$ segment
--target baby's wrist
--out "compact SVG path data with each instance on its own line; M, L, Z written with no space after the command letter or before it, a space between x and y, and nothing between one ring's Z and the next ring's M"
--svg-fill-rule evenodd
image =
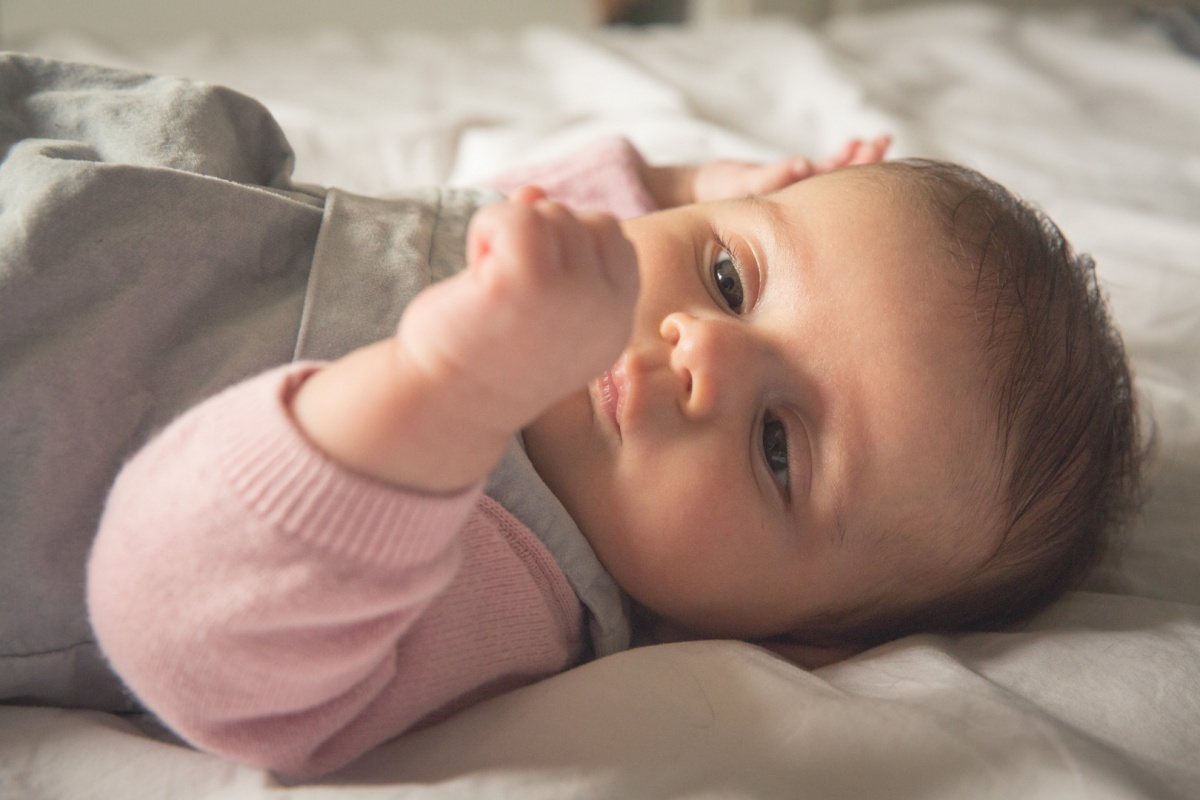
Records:
M291 416L310 443L343 468L396 487L428 493L450 493L467 488L485 477L502 455L513 432L494 430L485 424L474 425L457 402L449 401L449 388L425 382L421 375L396 362L394 340L387 340L353 352L311 376L292 397Z
M696 172L696 167L681 165L668 165L654 166L642 161L639 167L639 175L647 191L661 210L690 204L695 202L693 186Z

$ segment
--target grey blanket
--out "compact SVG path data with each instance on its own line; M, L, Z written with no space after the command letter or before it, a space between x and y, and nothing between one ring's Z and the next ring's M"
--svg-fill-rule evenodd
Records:
M293 358L329 358L390 334L407 299L423 285L460 267L466 222L487 193L433 188L384 201L292 184L292 152L274 120L258 103L229 89L9 54L0 60L0 383L0 700L113 709L133 707L94 645L84 606L84 566L106 493L122 462L169 419L225 386Z

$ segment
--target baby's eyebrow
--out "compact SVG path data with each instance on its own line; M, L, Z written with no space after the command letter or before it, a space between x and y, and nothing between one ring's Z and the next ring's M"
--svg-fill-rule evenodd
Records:
M766 234L755 237L765 249L766 263L760 264L764 286L769 279L770 273L782 266L793 267L800 262L800 249L798 244L803 238L796 220L790 217L784 207L770 197L762 194L751 194L740 198L736 201L751 214L765 221Z
M768 215L775 216L781 211L775 204L771 202L767 196L759 193L750 193L736 199L738 203L765 211Z

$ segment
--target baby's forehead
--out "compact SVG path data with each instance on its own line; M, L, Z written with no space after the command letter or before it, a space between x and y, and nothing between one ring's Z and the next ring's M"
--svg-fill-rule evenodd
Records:
M760 215L782 235L796 235L806 219L814 213L814 206L833 207L846 223L847 230L857 235L869 235L874 231L864 226L885 223L900 229L914 230L920 234L911 240L913 244L926 245L935 241L944 246L947 232L946 218L930 189L928 179L918 177L915 171L884 163L849 167L798 182L768 195L752 195L738 200Z
M846 191L862 193L866 195L874 194L894 198L907 195L914 198L926 190L927 179L923 178L918 171L900 162L883 162L879 163L849 166L808 178L785 187L766 196L781 198L806 187L838 185Z

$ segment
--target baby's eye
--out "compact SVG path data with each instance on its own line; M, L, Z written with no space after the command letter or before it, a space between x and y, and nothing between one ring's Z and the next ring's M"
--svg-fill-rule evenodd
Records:
M789 465L786 429L782 422L772 414L768 413L764 416L762 439L762 443L767 465L780 486L786 490L789 483Z
M722 248L717 251L712 267L712 274L715 286L730 309L735 312L740 312L744 301L744 293L741 277L734 259L726 249Z

